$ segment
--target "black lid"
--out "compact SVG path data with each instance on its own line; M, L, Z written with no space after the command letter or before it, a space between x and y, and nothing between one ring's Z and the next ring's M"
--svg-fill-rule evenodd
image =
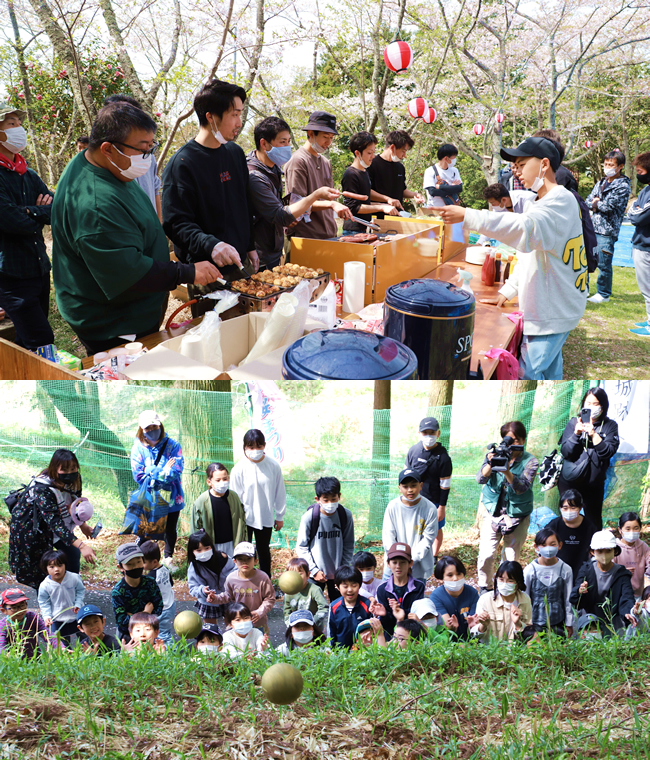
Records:
M283 375L290 379L408 379L417 377L417 359L414 353L400 342L372 333L347 329L316 331L298 340L287 349L283 358Z
M453 317L461 317L475 312L475 300L474 295L452 284L443 281L428 279L412 279L389 287L386 291L385 304L401 311L424 316Z

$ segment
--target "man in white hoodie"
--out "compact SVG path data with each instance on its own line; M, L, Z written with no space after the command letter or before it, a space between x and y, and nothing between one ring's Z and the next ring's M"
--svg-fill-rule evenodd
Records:
M525 139L516 149L501 149L501 156L517 165L520 178L526 187L537 192L537 200L527 204L522 214L506 214L447 206L439 210L444 222L453 224L462 221L466 230L473 230L506 243L520 252L517 265L510 277L500 290L499 306L516 295L524 315L524 333L519 370L524 379L562 379L562 348L570 331L577 326L585 310L587 294L587 259L583 238L579 205L572 193L555 181L555 172L560 165L560 155L553 141L539 136Z

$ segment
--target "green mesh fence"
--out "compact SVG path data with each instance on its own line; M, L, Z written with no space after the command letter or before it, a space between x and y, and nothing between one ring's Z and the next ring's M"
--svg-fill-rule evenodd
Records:
M301 515L313 500L313 482L322 475L335 475L342 483L342 502L353 511L359 542L379 540L385 505L397 495L397 477L409 446L417 441L419 419L433 415L440 421L443 443L449 450L455 467L447 512L447 530L463 530L474 525L480 489L475 480L489 442L500 440L499 427L504 420L521 419L529 431L527 449L540 459L554 447L590 382L541 383L534 392L512 395L503 394L507 386L493 381L456 383L453 406L427 408L426 392L393 394L393 409L373 412L371 384L325 384L299 398L290 398L282 429L288 454L282 466L287 487L288 505L283 531L275 536L275 545L294 544ZM3 382L0 404L0 444L3 466L0 472L0 495L4 495L44 468L56 447L75 448L81 464L85 495L90 497L103 524L114 529L120 527L128 494L134 487L129 460L140 410L155 408L163 419L167 434L181 442L185 459L183 486L186 494L185 529L191 503L206 487L204 469L213 460L229 466L242 455L242 435L253 424L246 384L239 385L229 394L141 386L62 381L62 382ZM639 507L648 461L638 461L616 466L616 478L605 502L605 518L614 519L623 511ZM543 495L535 484L535 505L557 511L557 489Z

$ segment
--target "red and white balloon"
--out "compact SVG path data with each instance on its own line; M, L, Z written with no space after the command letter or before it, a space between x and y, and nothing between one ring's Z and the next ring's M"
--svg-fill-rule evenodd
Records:
M593 142L590 140L586 140L584 144L587 149L591 148L593 146Z
M411 65L413 61L413 55L411 47L407 42L399 41L394 41L387 46L384 51L384 60L387 67L392 71L398 73L406 71Z
M423 118L425 114L429 111L429 106L427 102L424 98L419 97L413 99L408 102L408 111L410 116L414 118Z
M500 112L495 115L495 119L498 124L502 124L505 119L505 115Z
M436 113L435 108L429 107L425 112L422 117L422 121L428 124L433 123L436 119Z
M483 134L485 130L485 129L484 125L478 123L474 125L473 130L474 134L478 136Z

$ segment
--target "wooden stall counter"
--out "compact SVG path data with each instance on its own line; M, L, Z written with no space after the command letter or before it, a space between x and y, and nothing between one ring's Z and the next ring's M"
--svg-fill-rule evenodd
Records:
M85 380L84 376L78 372L70 370L64 366L45 359L0 337L0 380Z

